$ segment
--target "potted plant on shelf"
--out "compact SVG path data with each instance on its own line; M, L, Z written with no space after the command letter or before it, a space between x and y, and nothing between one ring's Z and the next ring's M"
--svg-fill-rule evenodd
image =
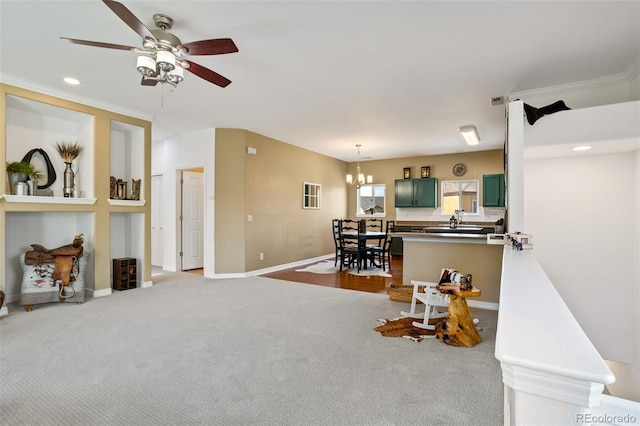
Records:
M13 162L6 162L6 170L8 175L11 195L16 193L15 187L17 183L22 182L26 182L28 177L35 173L36 173L32 164L27 162L17 161Z

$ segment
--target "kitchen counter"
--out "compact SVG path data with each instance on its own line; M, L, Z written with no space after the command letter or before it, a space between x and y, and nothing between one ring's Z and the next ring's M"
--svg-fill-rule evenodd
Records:
M402 238L403 242L410 241L419 241L463 243L480 244L487 244L487 238L486 234L480 233L448 232L447 231L441 232L431 232L427 233L422 231L420 232L396 232L392 234L392 237L397 237Z
M412 232L393 232L393 237L402 240L403 262L403 285L409 285L411 280L428 281L437 281L442 268L453 268L464 274L472 274L473 279L472 284L482 291L482 296L476 300L470 301L471 305L497 310L499 298L502 262L503 245L487 244L487 233L482 233L446 232L423 232L423 226Z

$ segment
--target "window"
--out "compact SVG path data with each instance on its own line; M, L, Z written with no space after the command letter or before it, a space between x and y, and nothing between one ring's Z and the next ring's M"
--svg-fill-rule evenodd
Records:
M385 184L368 184L360 187L357 191L357 217L379 216L384 217L385 215Z
M304 182L303 185L303 209L320 209L321 193L321 185L317 184Z
M455 210L464 210L465 214L479 214L478 209L478 180L472 180L466 181L461 180L457 181L442 181L442 214L447 216L455 213Z

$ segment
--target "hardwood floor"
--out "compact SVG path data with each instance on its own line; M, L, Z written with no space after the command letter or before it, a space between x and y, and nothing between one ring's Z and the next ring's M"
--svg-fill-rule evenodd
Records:
M272 278L295 282L333 287L361 291L376 293L388 294L387 287L390 283L401 285L403 278L403 272L402 257L395 256L391 260L391 268L387 271L393 277L369 276L357 276L346 272L331 274L319 274L307 272L296 272L295 269L303 269L306 265L262 275L262 276Z

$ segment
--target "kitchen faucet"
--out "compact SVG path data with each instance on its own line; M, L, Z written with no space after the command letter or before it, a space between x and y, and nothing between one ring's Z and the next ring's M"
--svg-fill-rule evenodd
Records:
M457 217L457 222L458 224L462 224L461 215L464 211L463 209L461 210L457 209L456 208L455 213Z

